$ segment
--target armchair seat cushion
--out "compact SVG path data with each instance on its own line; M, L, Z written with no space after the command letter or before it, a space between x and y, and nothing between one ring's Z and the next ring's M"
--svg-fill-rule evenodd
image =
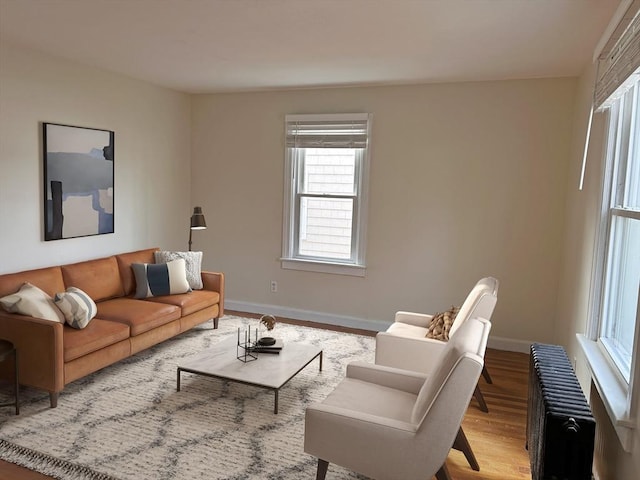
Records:
M328 396L323 403L326 405L338 407L350 410L410 423L412 410L417 398L417 395L352 378L345 378L340 383Z
M180 308L183 316L202 310L210 306L218 304L220 300L220 294L216 292L204 290L195 290L189 293L152 297L145 300L149 302L154 302L176 306Z
M137 300L129 298L118 298L98 303L98 317L104 319L113 321L123 323L129 326L131 332L131 336L135 336L176 320L180 319L180 308L174 305L170 305L161 303Z
M429 330L430 329L405 323L399 322L395 322L388 328L387 333L402 337L415 338L425 338Z
M77 329L65 326L63 330L64 361L69 362L75 359L79 358L108 346L129 338L130 327L122 323L95 318L83 329Z

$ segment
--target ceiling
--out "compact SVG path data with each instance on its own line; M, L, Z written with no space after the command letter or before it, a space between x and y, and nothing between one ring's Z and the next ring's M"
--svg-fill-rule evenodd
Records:
M596 45L619 4L619 0L0 0L0 41L34 49L180 91L196 93L335 86L376 85L577 76L591 61Z

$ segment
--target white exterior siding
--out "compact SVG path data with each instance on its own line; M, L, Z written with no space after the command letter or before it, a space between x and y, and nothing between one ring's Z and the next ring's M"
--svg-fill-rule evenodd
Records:
M300 238L299 251L303 255L349 259L351 255L351 243L353 212L353 203L352 199L304 198L301 203L300 216ZM355 162L353 149L306 149L305 168L303 180L303 189L305 193L318 194L350 194L354 193Z

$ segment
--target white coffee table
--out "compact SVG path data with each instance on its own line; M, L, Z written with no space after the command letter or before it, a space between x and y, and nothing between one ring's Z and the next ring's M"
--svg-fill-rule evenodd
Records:
M237 359L237 339L235 335L206 350L180 361L177 370L177 391L181 391L181 372L185 372L224 379L245 384L269 389L275 392L274 414L278 414L278 400L279 390L298 373L316 358L319 358L319 370L322 371L322 349L316 346L285 341L284 346L279 354L267 353L258 353L258 359L250 362L244 362Z

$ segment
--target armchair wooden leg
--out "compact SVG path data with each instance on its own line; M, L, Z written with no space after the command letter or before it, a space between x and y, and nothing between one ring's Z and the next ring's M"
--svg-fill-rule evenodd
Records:
M489 411L487 405L485 401L482 393L477 385L476 386L474 392L474 396L478 402L481 410L486 413Z
M492 384L493 382L491 377L486 367L486 365L483 366L482 375L483 377L488 384Z
M443 464L436 474L436 479L439 480L452 480L452 477L451 477L447 468L446 463L443 463Z
M328 468L329 462L321 459L318 459L318 463L317 470L316 480L325 480L326 475Z
M213 318L213 328L216 329L218 328L218 322L219 318L217 317L215 318Z
M49 397L50 395L50 404L51 408L55 408L58 406L57 405L59 394L58 392L50 392Z
M462 427L460 427L453 445L453 448L462 452L473 470L478 471L480 470L480 468L476 458L467 439Z

